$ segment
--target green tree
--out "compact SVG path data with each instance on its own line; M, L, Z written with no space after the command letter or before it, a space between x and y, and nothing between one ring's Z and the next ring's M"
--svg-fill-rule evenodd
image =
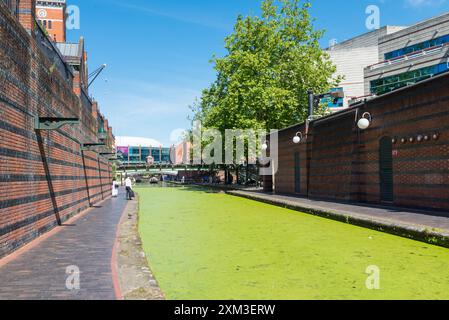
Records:
M307 119L307 90L311 89L318 93L326 92L341 80L333 77L336 69L325 52L320 48L319 42L325 31L315 29L310 14L311 2L302 0L280 0L278 6L274 0L263 0L262 5L262 16L238 17L233 33L225 39L225 47L227 54L221 58L214 57L212 61L218 76L208 89L203 90L201 98L193 105L194 119L201 121L204 127L219 129L222 133L226 129L280 129ZM316 112L321 115L327 111L321 106Z
M329 57L318 45L325 31L315 29L310 14L311 3L306 0L263 0L262 5L262 16L238 17L233 33L225 39L226 56L220 58L214 57L212 62L217 73L216 79L207 89L203 90L201 97L192 107L195 121L201 121L203 129L214 128L224 133L226 129L246 129L263 130L280 129L306 120L308 116L308 100L307 91L310 89L317 93L324 93L338 84L341 79L333 76L336 70ZM315 114L323 114L327 112L326 108L320 105ZM229 173L229 167L224 165L225 173ZM238 164L235 168L238 178L239 172Z

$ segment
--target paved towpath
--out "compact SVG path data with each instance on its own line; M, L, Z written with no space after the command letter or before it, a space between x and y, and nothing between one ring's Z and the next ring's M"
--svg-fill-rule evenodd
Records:
M45 300L87 299L110 300L119 298L119 293L114 285L115 278L112 266L112 259L117 232L117 227L127 204L124 193L122 190L118 198L107 200L56 229L22 250L15 256L6 257L7 260L0 260L0 300L16 299ZM79 290L76 289L77 267L79 270ZM73 281L69 282L73 291L67 288L66 283L69 275ZM70 265L76 267L67 269Z

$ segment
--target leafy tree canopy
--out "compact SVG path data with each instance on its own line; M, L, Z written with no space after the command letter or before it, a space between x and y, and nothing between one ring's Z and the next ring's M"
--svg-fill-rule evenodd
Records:
M215 128L221 130L238 128L245 129L280 129L296 123L303 122L307 117L307 90L311 89L317 93L327 92L330 88L338 84L341 79L332 77L336 69L325 52L320 48L319 42L325 31L315 29L310 14L311 2L303 0L263 0L262 5L262 16L238 17L233 33L225 39L226 56L220 58L214 57L212 61L218 76L211 86L203 91L202 96L193 106L194 120L201 120L204 127ZM316 113L324 113L325 109L321 106Z

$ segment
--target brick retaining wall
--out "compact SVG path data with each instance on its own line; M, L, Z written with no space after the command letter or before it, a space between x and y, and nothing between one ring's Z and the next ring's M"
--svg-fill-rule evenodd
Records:
M281 131L279 138L279 170L275 177L275 188L277 193L295 194L295 169L294 156L295 152L300 152L301 182L301 191L299 195L334 200L376 203L382 203L380 192L379 153L380 138L387 137L395 140L393 147L393 192L394 198L393 205L444 210L449 210L449 89L449 73L430 80L358 105L348 111L317 121L311 122L306 141L296 146L292 141L297 131L307 134L304 124ZM357 129L357 121L365 111L371 113L373 120L371 127L364 131ZM432 135L438 132L438 139L417 142L418 135ZM406 143L400 142L404 138Z
M59 217L62 222L109 196L111 188L111 165L106 158L99 157L97 152L81 150L81 143L97 142L97 120L89 109L93 107L83 104L73 90L73 76L62 75L55 62L50 60L38 46L43 45L33 31L29 34L0 2L0 258L8 254L56 226ZM36 115L43 117L74 117L80 119L80 125L67 125L56 131L34 131L34 119Z

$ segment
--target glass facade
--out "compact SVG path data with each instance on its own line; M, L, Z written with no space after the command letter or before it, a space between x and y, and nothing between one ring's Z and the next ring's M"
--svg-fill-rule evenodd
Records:
M344 106L344 98L336 98L330 95L327 95L327 96L322 99L321 99L320 103L323 105L327 106L329 108L340 108ZM338 87L340 88L333 88L329 91L332 92L342 92L344 91L342 87Z
M410 46L393 51L385 54L385 60L389 60L402 56L426 49L443 44L448 43L449 43L449 34L444 36L433 39L420 43Z
M171 164L170 155L170 148L162 148L136 147L117 147L117 158L125 164L128 164L128 158L129 160L129 164L146 164L149 156L153 157L154 161L154 164Z
M371 81L370 84L371 89L371 93L377 95L381 95L398 89L418 82L429 78L440 73L445 72L449 70L447 62L440 64L412 71L407 72L400 74L383 78L378 80Z

